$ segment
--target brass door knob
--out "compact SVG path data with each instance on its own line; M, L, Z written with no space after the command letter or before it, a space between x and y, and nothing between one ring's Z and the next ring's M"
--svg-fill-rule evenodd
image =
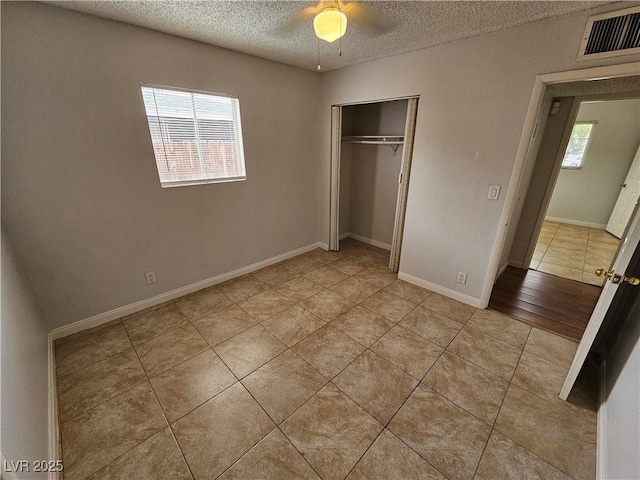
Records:
M615 271L606 271L608 270L604 268L600 268L595 271L596 276L601 277L603 276L609 279L613 276L614 272Z
M626 276L621 280L624 282L626 282L631 285L636 286L640 284L640 279L639 279L635 277L626 277Z

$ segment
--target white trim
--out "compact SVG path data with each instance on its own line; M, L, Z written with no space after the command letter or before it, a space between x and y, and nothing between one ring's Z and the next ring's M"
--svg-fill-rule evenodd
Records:
M330 250L329 249L329 247L327 243L323 242L316 242L317 247L322 249L326 251Z
M480 299L473 297L427 281L400 271L398 274L398 278L407 282L427 289L453 299L480 309Z
M506 261L503 265L498 271L497 275L496 276L496 281L506 270L509 267L510 263L510 262Z
M537 240L542 230L544 218L548 211L555 188L562 168L561 167L565 152L569 142L578 113L581 102L579 97L573 97L570 107L570 111L565 124L559 148L556 153L556 157L547 183L545 187L542 202L538 210L536 219L525 258L523 264L530 265L534 256ZM531 162L535 165L539 152L539 146L538 151L530 152L533 155L527 157L524 163ZM521 192L523 187L521 183L519 189ZM527 190L531 185L526 185Z
M342 117L342 106L331 106L331 143L330 166L330 205L329 248L335 251L339 250L340 212L340 203L341 157Z
M586 222L578 220L567 219L565 218L545 216L545 221L551 221L559 223L569 224L572 225L581 226L593 228L604 229L606 226L606 224L595 223L591 222Z
M389 262L389 269L393 272L398 272L400 264L408 198L408 192L415 139L416 124L417 118L418 98L407 100L407 108L405 121L404 138L404 142L397 193L395 214Z
M49 332L48 337L48 456L50 461L57 461L62 460L60 453L60 445L59 428L57 406L57 387L56 376L55 353L54 341L52 332ZM50 471L48 476L49 480L57 480L59 476L58 472Z
M332 106L341 106L341 107L362 105L369 104L373 104L385 102L389 102L403 100L419 99L421 95L409 95L411 96L393 97L380 99L380 98L365 100L356 102L344 103L337 104Z
M53 341L80 331L95 327L119 318L188 294L258 270L285 260L308 252L317 248L326 248L326 243L318 242L267 259L230 272L225 273L146 299L99 314L57 328L49 332Z
M371 245L387 250L391 250L391 244L384 243L382 242L352 233L348 233L340 236L341 240L348 237L370 245Z
M596 449L596 478L599 480L607 480L607 466L606 462L607 454L607 421L606 400L607 396L606 385L606 359L603 359L600 366L599 397L599 404L597 412L597 426Z
M537 119L542 106L545 89L548 84L558 84L584 80L592 80L632 76L636 75L640 67L640 62L628 63L538 75L535 80L532 95L527 112L504 204L495 241L493 246L479 303L479 308L485 308L488 304L491 293L497 274L502 253L506 243L508 228L514 213L519 187L524 173L525 161L529 152L529 148L532 143Z
M516 268L524 269L524 263L519 261L508 260L507 266L512 266Z

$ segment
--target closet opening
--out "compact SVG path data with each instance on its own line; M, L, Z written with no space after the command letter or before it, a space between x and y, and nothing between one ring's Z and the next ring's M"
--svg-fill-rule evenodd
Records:
M401 251L418 101L417 97L332 107L331 193L330 236L329 249L337 252L340 248L340 242L350 238L389 251L389 270L398 272Z

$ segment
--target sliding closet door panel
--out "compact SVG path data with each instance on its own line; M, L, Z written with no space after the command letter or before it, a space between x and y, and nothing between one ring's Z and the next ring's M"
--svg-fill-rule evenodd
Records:
M401 173L399 179L399 185L393 236L390 258L389 268L394 272L398 272L400 260L400 252L402 243L407 201L410 172L413 151L418 102L418 98L412 98L408 100L408 105L404 137L404 144L402 160Z
M339 250L339 231L340 221L339 217L340 203L340 164L341 148L342 126L342 107L333 105L331 113L331 170L330 205L330 229L329 250Z

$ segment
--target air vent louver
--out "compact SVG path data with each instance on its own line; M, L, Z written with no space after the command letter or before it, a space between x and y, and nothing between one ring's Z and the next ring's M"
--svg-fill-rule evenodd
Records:
M640 7L633 8L591 17L588 22L578 58L582 60L640 53Z

